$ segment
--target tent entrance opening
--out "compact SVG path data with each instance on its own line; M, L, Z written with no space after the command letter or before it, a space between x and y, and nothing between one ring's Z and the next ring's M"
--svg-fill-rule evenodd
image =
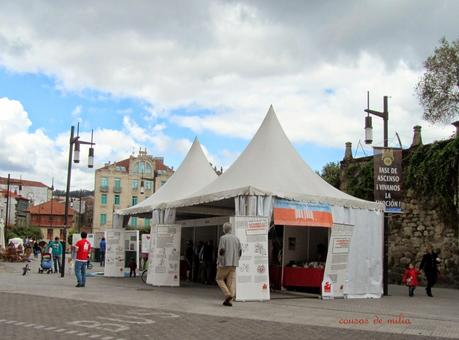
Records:
M210 285L216 285L215 279L216 271L216 263L218 246L218 242L221 235L221 226L211 226L183 227L181 241L181 267L180 280Z

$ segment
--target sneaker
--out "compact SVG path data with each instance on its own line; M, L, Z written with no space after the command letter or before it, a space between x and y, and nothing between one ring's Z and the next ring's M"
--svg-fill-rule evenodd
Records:
M80 287L82 286L78 283L75 287Z

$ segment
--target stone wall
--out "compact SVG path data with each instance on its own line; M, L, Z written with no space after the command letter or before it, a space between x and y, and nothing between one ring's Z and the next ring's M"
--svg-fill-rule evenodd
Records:
M425 244L432 244L434 251L438 254L441 259L439 266L440 274L438 282L438 286L443 286L459 288L459 262L458 231L457 220L455 225L445 223L442 217L442 212L434 208L425 208L428 206L435 207L435 202L431 201L424 202L421 204L414 194L413 190L408 189L405 194L402 207L403 214L394 214L390 215L389 220L390 235L389 242L389 282L394 283L401 283L401 279L403 271L407 264L412 263L418 268L425 250ZM424 281L423 275L421 276Z
M416 197L414 189L405 187L402 202L402 214L389 214L389 283L401 283L402 274L407 264L412 262L418 268L427 244L431 244L441 259L439 267L440 272L438 286L459 288L459 223L457 211L455 216L452 220L445 219L445 211L430 197ZM355 178L362 175L357 169L367 167L372 161L372 157L365 157L356 159L349 158L341 161L341 190L351 193L350 183L355 183ZM409 158L411 150L407 149L403 151L404 164ZM367 193L365 199L372 199L372 195ZM421 284L425 284L424 276L421 274ZM403 176L407 168L403 167ZM372 182L367 180L361 183Z

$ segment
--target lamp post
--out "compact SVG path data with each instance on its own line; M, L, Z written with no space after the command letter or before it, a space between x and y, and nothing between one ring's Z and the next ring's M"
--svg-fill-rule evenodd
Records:
M152 181L153 189L152 195L153 194L155 193L156 179L158 175L158 170L154 169L156 170L153 170L153 178L148 178L143 176L143 174L142 172L140 187L140 194L142 195L145 193L144 180L147 180Z
M64 218L63 241L63 255L61 267L61 277L64 277L65 269L65 257L67 238L68 217L69 199L69 195L71 178L72 162L72 157L75 164L80 162L80 144L90 145L88 157L88 168L93 168L94 164L94 150L93 145L96 145L93 142L93 131L91 131L91 142L82 141L79 136L79 123L77 126L77 136L74 135L74 126L71 126L69 145L68 170L67 171L66 195L65 202Z
M4 234L5 238L5 242L7 242L7 237L6 239L7 233L8 222L9 216L9 199L10 181L10 174L8 174L7 181L6 200L6 206L5 219Z
M389 117L388 106L388 96L383 96L383 111L381 112L369 109L369 92L367 92L367 109L363 110L368 114L365 118L365 144L371 144L373 140L372 123L372 118L370 114L377 116L383 119L384 123L383 133L384 135L384 147L387 148L388 146L388 121ZM386 297L388 294L388 261L389 239L389 235L388 214L384 212L384 227L383 256L383 293Z

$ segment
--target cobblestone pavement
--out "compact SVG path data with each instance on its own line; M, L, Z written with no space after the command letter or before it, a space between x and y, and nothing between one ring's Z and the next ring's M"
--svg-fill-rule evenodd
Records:
M320 339L432 339L433 337L365 331L352 330L256 320L251 320L232 317L213 316L191 313L175 312L159 309L138 308L130 306L102 303L97 303L12 293L0 293L0 339L44 339L87 339L110 340L135 339ZM83 295L85 290L80 290Z

